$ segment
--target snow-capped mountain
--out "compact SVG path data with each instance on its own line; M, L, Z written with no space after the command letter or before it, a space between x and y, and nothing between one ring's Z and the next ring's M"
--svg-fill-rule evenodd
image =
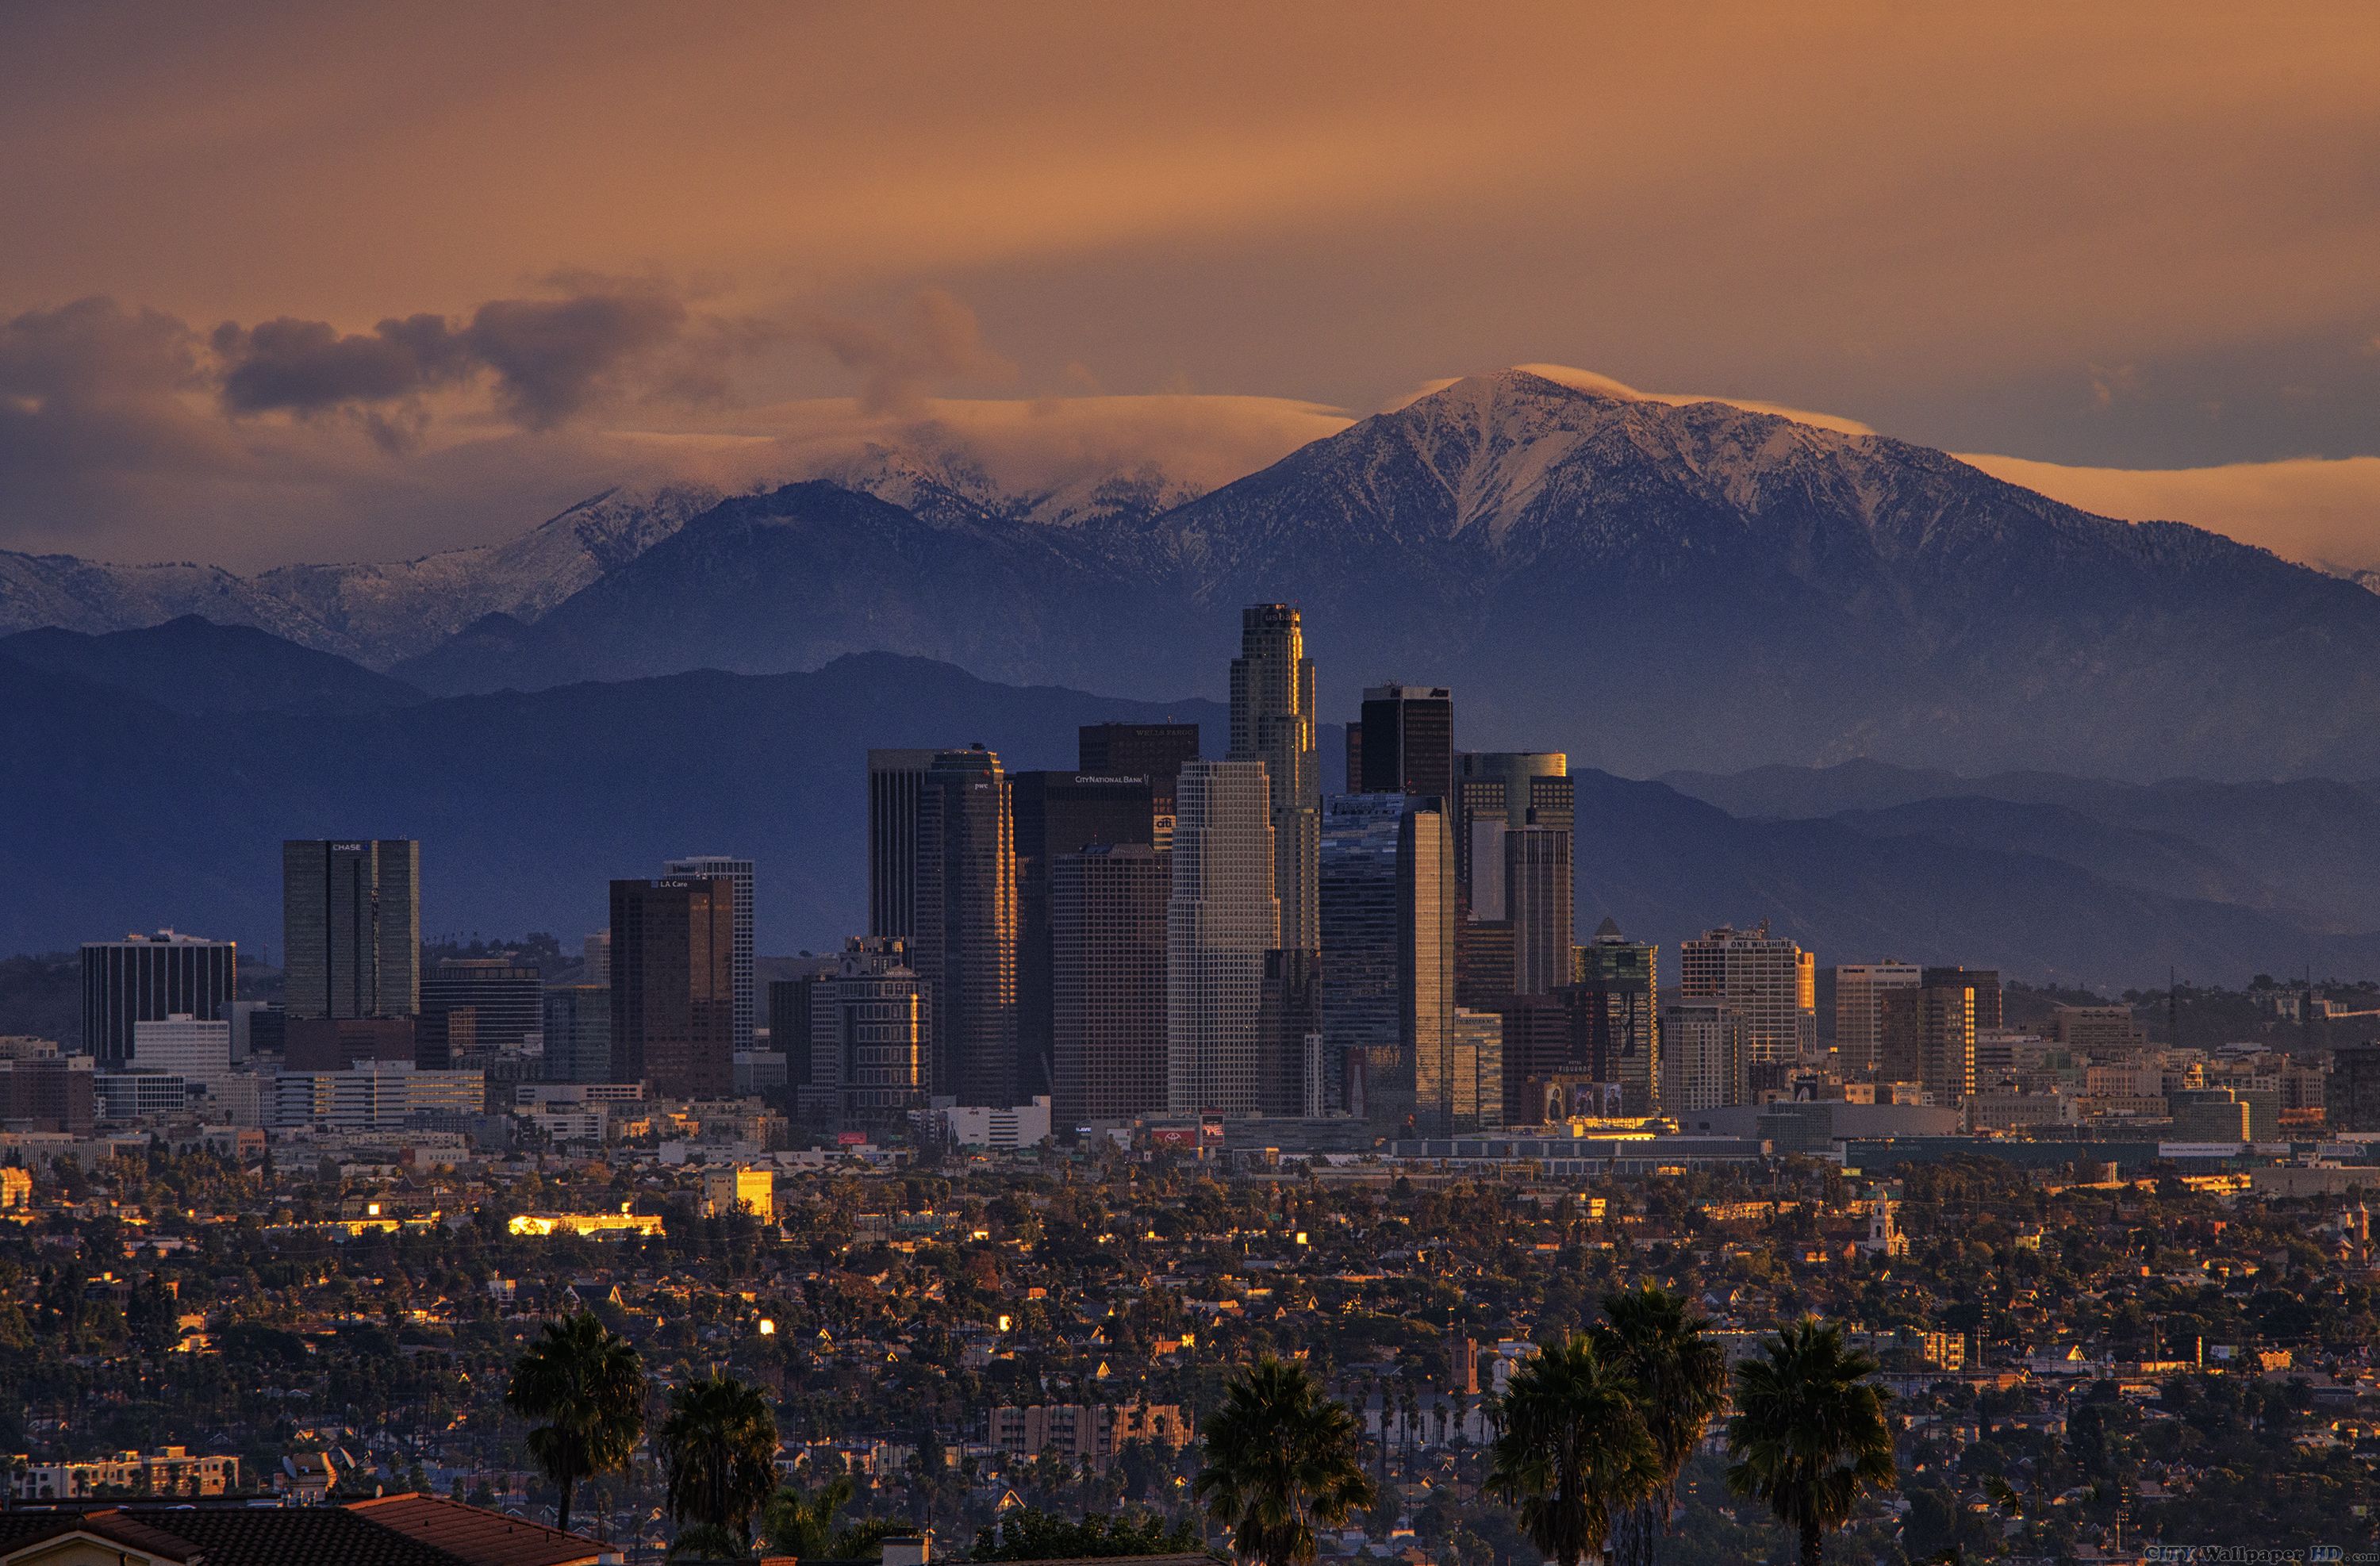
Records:
M990 679L1162 698L1220 687L1243 601L1285 599L1302 604L1329 711L1344 711L1363 685L1395 679L1454 686L1464 745L1556 747L1618 772L1874 758L1973 770L2032 766L2112 776L2380 774L2380 595L2188 526L2095 518L1928 448L1718 402L1673 403L1510 370L1450 383L1203 494L1158 472L1081 469L1062 483L1004 484L958 449L921 441L843 453L820 479L721 501L605 498L496 550L387 568L242 578L152 567L178 593L214 591L227 613L314 646L373 643L365 660L433 693L516 688L710 667L754 673L817 668L841 654L878 649L947 660ZM91 617L99 612L45 577L49 599ZM431 601L421 634L399 622Z
M97 635L156 625L194 613L217 624L256 626L305 646L382 668L436 646L489 614L534 619L637 555L723 498L717 491L695 485L602 492L504 543L431 554L397 564L293 564L245 577L213 567L187 564L124 565L85 562L71 556L0 552L0 634L49 626Z

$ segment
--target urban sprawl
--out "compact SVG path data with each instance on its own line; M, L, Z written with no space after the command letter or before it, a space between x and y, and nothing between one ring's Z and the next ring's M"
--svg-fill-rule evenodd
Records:
M856 1560L1247 1558L1527 1566L1539 1559L2135 1561L2239 1548L2344 1560L2380 1544L2380 1388L2367 1190L2380 1196L2380 988L2293 981L2100 997L1876 953L1828 964L1766 923L1714 928L1666 953L1608 918L1579 939L1573 795L1563 753L1459 751L1448 689L1376 686L1346 729L1346 794L1323 793L1313 667L1295 607L1246 608L1220 759L1190 723L1086 726L1075 771L1012 771L983 744L867 753L868 929L825 956L757 956L753 862L696 855L609 883L609 927L577 942L424 943L422 844L401 837L286 842L279 967L175 929L82 945L80 1039L0 1037L0 1442L12 1457L0 1560L227 1565L339 1556L441 1566L774 1556Z

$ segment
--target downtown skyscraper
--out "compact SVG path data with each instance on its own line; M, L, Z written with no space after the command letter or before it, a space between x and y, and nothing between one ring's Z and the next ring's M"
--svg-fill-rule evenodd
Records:
M1274 799L1263 762L1253 759L1190 762L1180 771L1166 922L1166 1107L1174 1113L1252 1114L1258 1109L1266 1081L1260 1060L1268 953L1280 946L1281 919L1275 890Z
M610 886L612 952L611 1016L612 1081L645 1083L655 1097L692 1099L723 1098L734 1089L733 977L735 883L726 878L672 877L655 880L614 880Z
M1268 782L1275 868L1274 881L1280 914L1278 947L1310 952L1318 950L1318 862L1321 797L1316 743L1315 665L1305 654L1300 611L1293 605L1270 602L1244 609L1241 656L1231 663L1231 760L1262 762Z
M1010 782L997 754L979 747L935 753L919 782L915 833L914 927L908 949L911 966L929 984L935 1054L931 1090L970 1106L1011 1107L1019 1101L1016 868Z
M751 859L724 856L694 856L668 860L663 868L667 876L726 879L735 883L735 944L732 956L734 990L734 1047L740 1051L754 1048L757 1011L755 952L754 868Z
M1360 776L1352 765L1347 787L1351 794L1399 793L1417 797L1440 799L1451 811L1454 790L1451 695L1446 687L1389 685L1366 688L1363 695L1358 747L1351 753L1351 762L1360 762Z
M420 1010L419 844L414 840L293 840L284 842L284 952L286 1014L292 1019L410 1018Z

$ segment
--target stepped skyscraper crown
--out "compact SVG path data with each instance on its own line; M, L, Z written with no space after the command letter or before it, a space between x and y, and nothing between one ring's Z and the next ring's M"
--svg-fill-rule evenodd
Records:
M1314 665L1304 654L1300 610L1290 604L1266 602L1244 609L1241 656L1232 662L1231 676L1231 759L1263 761L1268 772L1276 863L1275 884L1280 904L1280 944L1284 950L1318 950L1318 859L1321 797L1316 751Z

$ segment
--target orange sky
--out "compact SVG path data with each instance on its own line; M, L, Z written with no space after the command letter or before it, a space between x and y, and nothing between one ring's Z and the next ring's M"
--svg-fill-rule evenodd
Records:
M12 7L0 28L0 546L253 555L364 549L349 517L406 546L457 541L581 480L583 443L602 427L734 428L743 409L798 397L1207 393L1275 396L1365 413L1426 379L1530 360L1585 366L1625 381L1824 409L1927 444L2100 469L2379 455L2380 9L2342 7L1500 6L506 6ZM666 301L648 330L582 348L488 318L376 401L270 392L226 415L218 323L326 322L333 338L418 314L465 324L486 304L623 290ZM98 296L117 312L55 313Z

